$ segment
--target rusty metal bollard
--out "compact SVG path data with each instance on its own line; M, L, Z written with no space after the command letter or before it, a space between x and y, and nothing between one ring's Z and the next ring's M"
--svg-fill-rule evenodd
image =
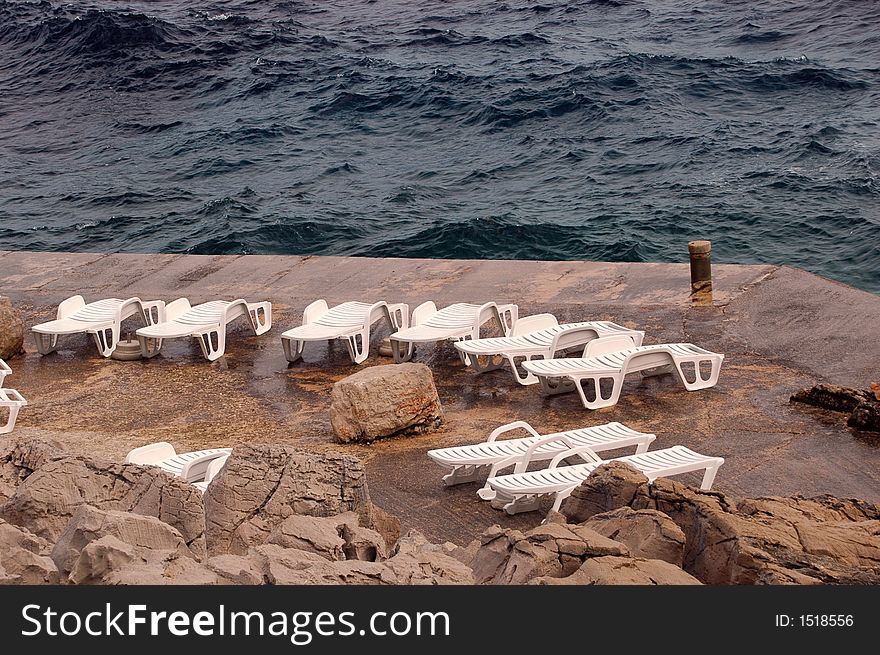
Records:
M708 240L696 240L688 243L688 247L690 258L691 290L692 301L696 303L707 304L712 302L711 244Z

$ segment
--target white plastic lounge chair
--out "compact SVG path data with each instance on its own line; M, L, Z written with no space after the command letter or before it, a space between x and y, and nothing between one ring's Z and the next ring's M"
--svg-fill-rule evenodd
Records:
M18 413L21 407L27 405L25 398L15 389L0 388L0 408L5 408L8 412L5 424L0 425L0 434L5 434L10 433L14 429Z
M400 330L391 335L390 339L394 361L398 363L411 360L415 343L451 340L479 339L481 326L490 320L494 319L505 336L510 334L517 321L518 313L518 306L514 304L498 305L492 301L479 305L464 303L456 303L439 310L433 301L427 301L414 309L410 318L411 327ZM465 353L459 352L464 363L469 364L469 357ZM402 344L406 344L406 348L402 351Z
M143 357L152 357L160 351L164 339L173 338L192 337L198 340L204 355L209 361L213 361L224 355L225 351L227 326L234 320L244 316L248 317L256 335L263 334L271 328L272 319L271 302L249 303L242 299L231 301L211 301L194 306L185 298L180 298L168 304L165 310L165 320L136 331Z
M192 484L203 493L206 491L209 484L225 465L229 455L224 455L210 461L206 470L204 480Z
M521 374L517 365L520 361L528 361L535 358L551 359L558 354L568 352L575 348L581 349L589 342L595 339L612 336L626 336L631 338L626 347L641 346L645 332L630 329L609 321L580 322L560 324L552 313L518 318L509 337L490 338L461 341L454 344L457 350L469 356L471 366L478 372L493 370L509 365L517 382L523 386L538 383L539 379L529 372Z
M580 446L589 446L596 452L632 446L636 446L636 453L643 453L656 438L654 434L637 432L618 422L544 435L540 434L525 421L517 421L496 428L484 443L430 450L426 453L432 460L443 467L453 469L441 479L446 486L474 481L488 470L488 477L495 477L499 471L516 465L514 472L524 471L529 462L551 459L559 453ZM533 436L523 438L496 440L500 435L522 428ZM487 485L477 493L483 498L490 499L494 494Z
M119 339L122 321L136 314L140 314L148 326L163 320L165 305L164 301L143 301L136 297L125 299L110 298L86 304L82 296L77 295L63 301L57 308L57 319L31 327L38 350L43 356L57 350L58 337L62 335L85 332L92 334L99 351L104 357L110 357L114 350Z
M12 370L4 360L0 358L0 388L2 388L4 384L5 377L11 374Z
M652 482L657 478L681 474L694 471L705 470L700 489L710 490L718 469L724 462L724 458L705 456L679 445L664 449L616 458L609 460L603 460L587 446L576 447L558 454L551 460L548 468L534 471L525 471L489 478L487 484L495 494L491 505L510 514L537 509L544 496L556 496L551 510L558 511L562 503L597 467L610 461L626 462L639 470ZM572 456L580 456L587 463L568 466L558 466L561 461ZM526 460L522 468L529 466Z
M300 359L306 342L339 339L344 340L348 348L352 361L359 364L366 360L369 354L371 326L377 321L384 318L388 323L392 332L409 326L409 308L407 304L389 304L384 301L369 304L358 302L346 302L329 308L325 300L320 299L313 302L305 308L301 326L288 330L281 335L285 356L290 363Z
M573 386L578 392L585 408L596 409L615 405L619 400L625 376L630 373L671 367L687 390L693 391L712 387L717 383L724 355L706 350L689 343L677 343L621 348L626 343L619 337L607 337L589 342L585 350L585 358L534 360L523 362L522 366L541 381L543 390L549 394L570 390ZM602 380L611 381L611 388L603 395ZM591 398L584 390L583 381L587 381Z
M124 463L157 466L171 474L181 478L188 482L196 482L204 480L208 467L213 460L231 454L232 448L216 448L177 454L173 446L166 442L157 442L133 449L126 456Z

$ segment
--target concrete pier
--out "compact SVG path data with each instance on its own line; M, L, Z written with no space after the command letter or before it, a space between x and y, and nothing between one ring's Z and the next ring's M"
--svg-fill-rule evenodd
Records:
M271 300L274 308L274 328L257 338L243 324L231 332L225 357L212 364L204 360L196 342L173 340L155 359L129 362L101 358L85 335L64 338L58 353L41 358L28 334L27 353L9 362L15 373L6 380L29 399L13 436L55 438L70 450L120 460L130 448L163 439L184 450L256 441L285 442L314 450L339 449L365 459L374 501L435 541L465 543L493 523L526 529L542 520L539 512L507 517L476 498L476 483L445 489L439 480L443 472L424 455L429 448L477 442L501 423L525 419L543 433L615 421L658 435L653 449L682 444L702 453L726 457L713 488L735 497L825 493L880 502L880 446L875 435L848 430L844 417L787 402L793 391L822 381L861 387L880 380L880 297L790 267L713 265L713 303L693 305L688 264L424 260L278 256L216 256L0 252L0 294L10 296L29 326L53 318L57 302L78 293L88 300L132 296L169 301L185 295L194 303L215 299ZM463 367L450 344L418 347L415 359L432 367L447 419L441 430L430 435L381 441L368 446L335 444L326 411L333 382L358 370L342 344L309 344L303 362L288 366L281 349L280 332L299 324L303 307L320 296L332 304L349 300L403 302L517 302L521 316L550 311L562 321L609 320L647 331L646 343L688 341L727 355L717 387L689 394L670 376L628 380L619 405L592 413L582 408L575 394L543 397L535 387L519 387L507 370L478 375ZM390 364L392 360L374 355L364 365ZM379 331L372 352L387 332Z

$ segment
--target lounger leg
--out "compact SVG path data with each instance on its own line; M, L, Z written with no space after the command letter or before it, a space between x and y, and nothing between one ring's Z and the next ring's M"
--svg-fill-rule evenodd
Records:
M471 365L477 373L482 373L497 370L505 366L505 358L501 355L485 355L481 356L473 355L471 358ZM481 360L481 357L486 359L484 364Z
M271 305L268 306L260 305L253 309L249 309L249 315L253 329L256 335L260 335L271 329Z
M543 495L530 495L528 496L518 496L513 500L504 504L499 508L509 515L513 515L519 513L537 510L540 506ZM492 506L497 508L497 502L493 500Z
M57 350L58 334L45 334L34 332L33 334L38 352L42 355L47 355Z
M392 349L393 358L396 364L408 361L412 358L414 344L411 342L407 342L405 352L401 353L401 341L392 338L390 341Z
M359 364L366 360L368 356L369 340L369 331L365 330L364 332L350 337L346 338L346 343L351 358L354 363ZM357 342L360 337L360 344Z
M221 357L225 354L225 330L212 330L212 331L196 335L198 339L204 355L209 361L213 361ZM216 334L216 340L214 337Z
M137 335L137 336L141 350L141 354L143 358L152 358L160 352L162 346L163 340L154 338Z
M540 377L539 379L541 383L542 391L545 395L556 395L573 391L575 387L571 379L562 377Z
M526 371L524 376L521 374L514 357L507 356L507 360L511 368L515 378L520 385L526 386L534 384L539 382L539 379L530 372ZM525 357L523 361L531 361L534 357L531 355Z
M115 349L119 336L119 327L114 327L95 331L92 332L97 347L100 354L105 357L109 357Z
M0 427L0 434L6 434L11 432L14 428L20 407L18 404L9 406L9 415L5 424L3 427Z
M287 361L292 363L297 361L302 358L305 343L304 341L282 338L282 345Z
M706 491L710 490L714 481L716 475L719 467L717 466L713 466L707 467L701 483L700 489Z
M689 391L699 390L714 386L717 382L720 371L720 362L714 359L710 359L703 357L690 357L686 358L676 358L674 368L677 376L685 388ZM685 363L691 363L694 367L694 381L688 381L682 368ZM708 362L710 366L709 376L705 378L701 375L700 362Z
M464 466L455 466L451 472L441 478L445 486L452 486L464 483L475 482L481 475L487 466L480 466L464 465Z
M585 408L593 410L614 405L618 403L621 392L623 380L623 376L590 376L586 377L572 378ZM596 397L593 401L588 400L583 389L583 380L592 380L594 384ZM603 379L612 379L612 389L610 394L607 398L602 395L601 383Z

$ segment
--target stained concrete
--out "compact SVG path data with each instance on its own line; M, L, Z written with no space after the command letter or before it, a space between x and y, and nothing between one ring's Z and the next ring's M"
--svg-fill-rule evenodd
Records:
M278 440L314 450L339 449L366 459L373 500L434 540L465 543L493 523L526 529L543 518L537 512L508 517L476 499L477 483L446 489L439 483L443 471L425 456L426 449L479 441L501 423L526 419L543 433L616 421L658 436L653 448L682 444L704 453L726 457L713 487L736 498L773 494L835 495L880 502L880 435L855 432L845 426L845 416L787 402L794 390L820 381L863 387L880 379L880 349L877 342L880 297L788 267L715 265L713 305L691 304L688 265L612 263L370 259L332 257L155 255L0 252L0 294L9 295L29 326L53 317L56 303L77 292L92 300L110 296L171 300L184 295L194 303L217 298L273 301L274 329L255 338L243 321L231 331L226 357L212 364L204 360L195 341L169 340L160 356L147 361L123 362L102 359L85 335L65 337L59 352L42 358L29 340L26 354L10 361L15 373L6 382L24 392L30 404L20 414L15 436L52 436L71 449L120 460L131 447L165 439L181 450ZM435 434L386 440L369 445L335 444L326 411L333 382L356 371L342 343L307 345L304 362L288 366L281 349L280 332L299 323L304 306L319 296L333 304L348 300L406 302L517 302L523 315L552 311L561 321L609 320L647 331L646 343L689 341L726 355L720 381L713 389L688 394L671 376L628 380L619 405L592 413L582 408L575 394L545 397L534 387L519 387L508 370L477 375L462 366L450 344L418 346L415 359L432 367L446 415L446 424ZM373 355L364 365L390 365L390 360ZM682 481L699 482L696 474Z

